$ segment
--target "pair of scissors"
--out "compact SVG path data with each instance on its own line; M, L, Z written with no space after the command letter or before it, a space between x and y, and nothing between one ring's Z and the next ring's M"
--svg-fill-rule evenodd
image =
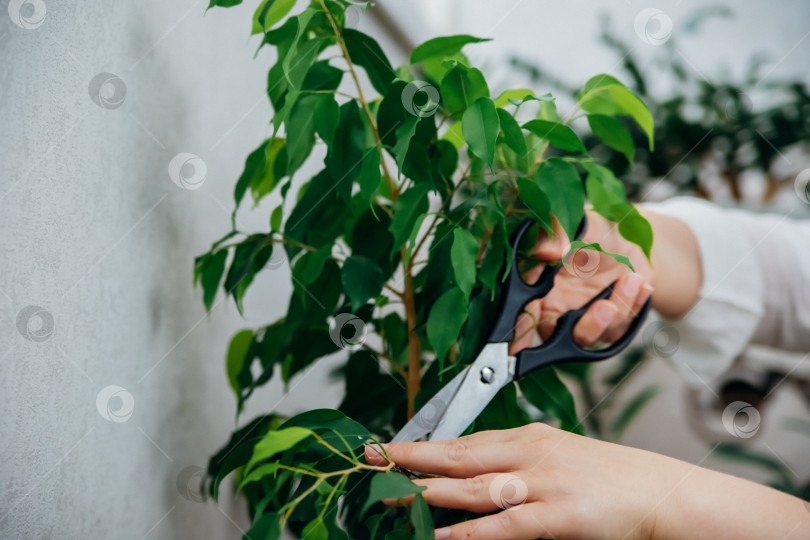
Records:
M500 300L496 317L484 347L474 362L459 373L419 410L392 440L392 442L411 442L422 439L435 441L456 438L465 431L502 387L540 368L575 361L600 361L611 357L624 350L636 335L648 313L651 300L647 300L623 336L611 345L600 349L587 349L577 344L573 337L573 329L590 305L598 300L610 298L615 281L579 309L571 310L559 317L552 335L539 346L523 349L514 356L508 354L509 343L514 337L516 319L528 302L546 296L552 289L555 277L563 263L547 264L537 282L529 285L523 280L518 269L517 253L522 238L534 222L530 217L519 225L512 238L512 264ZM576 238L581 238L587 225L584 217L576 233Z

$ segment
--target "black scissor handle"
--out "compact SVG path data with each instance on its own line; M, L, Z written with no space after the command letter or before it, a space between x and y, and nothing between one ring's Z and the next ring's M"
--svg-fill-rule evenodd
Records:
M627 347L638 332L650 309L651 299L647 300L632 322L629 328L621 338L612 344L605 348L594 350L585 349L574 341L573 330L576 324L588 309L595 301L608 298L613 290L614 282L579 309L569 311L557 319L555 329L549 339L539 346L521 350L516 356L515 381L540 368L552 365L576 361L585 361L592 362L606 359L617 354Z
M512 246L512 260L511 268L501 295L498 315L487 339L488 343L510 342L514 337L516 319L522 312L525 305L532 300L546 296L553 286L555 276L563 264L547 264L537 282L533 284L526 284L519 273L517 257L519 244L527 230L536 222L530 218L526 218L514 232L510 242ZM575 239L581 239L587 227L587 220L584 215L575 235Z

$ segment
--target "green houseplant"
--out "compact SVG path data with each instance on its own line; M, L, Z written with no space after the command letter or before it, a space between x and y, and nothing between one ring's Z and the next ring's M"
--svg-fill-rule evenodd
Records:
M345 25L347 10L365 10L367 5L344 1L314 0L292 16L295 0L263 0L255 12L252 31L279 54L268 75L268 96L274 108L274 134L250 153L233 192L237 209L249 192L255 203L277 189L285 201L271 212L268 230L251 234L234 228L194 261L194 282L202 287L204 307L210 310L220 286L239 308L253 278L279 249L290 263L293 291L285 317L266 326L239 331L232 339L227 354L227 376L237 398L237 416L247 398L279 371L285 383L318 359L344 349L350 352L342 373L348 391L338 410L315 410L288 419L270 412L239 428L209 462L207 492L217 499L222 478L234 472L239 493L247 499L252 521L249 538L278 538L283 527L306 538L433 538L433 526L464 519L464 512L428 509L416 486L393 466L371 467L362 458L363 444L388 439L437 389L477 355L512 252L508 240L512 228L529 214L550 235L553 214L570 236L583 217L586 195L597 212L618 223L620 232L649 254L653 238L649 225L627 201L622 185L608 169L596 163L568 123L580 119L606 144L632 159L633 139L616 117L628 117L642 128L652 148L653 119L643 102L615 78L601 74L584 84L576 109L562 119L550 94L540 95L526 89L510 89L493 98L482 72L470 65L461 48L488 40L466 35L438 37L413 50L408 64L394 69L375 39ZM474 430L515 427L542 418L581 434L572 396L551 367L503 389L469 429ZM298 178L316 143L327 149L320 171L310 178ZM380 500L416 495L410 507L385 507ZM212 0L209 7L238 5L242 0ZM574 249L602 249L578 241ZM628 264L622 254L608 254Z

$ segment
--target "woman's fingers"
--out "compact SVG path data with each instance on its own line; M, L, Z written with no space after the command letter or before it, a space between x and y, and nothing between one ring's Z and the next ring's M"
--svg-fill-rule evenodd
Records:
M507 540L532 540L539 537L554 538L544 524L543 510L547 508L546 504L535 502L512 507L498 513L436 530L435 535L436 540L489 540L495 538Z
M535 300L528 303L524 308L524 312L518 316L515 327L515 338L509 348L509 354L513 355L525 348L531 346L536 327L539 323L541 312L541 300Z
M538 240L533 253L540 259L548 261L560 260L567 254L570 249L570 243L567 235L558 220L552 216L552 229L553 233L550 238L542 229L539 229Z
M635 316L652 293L652 286L635 273L619 279L610 298L619 308L619 314L603 335L602 340L608 342L613 342L619 339L626 332Z
M468 477L495 470L510 471L519 458L512 447L502 447L498 445L473 445L462 439L455 439L450 443L430 442L408 443L390 443L385 446L390 459L399 466L412 471L454 477ZM367 446L367 457L369 452Z
M445 508L468 510L477 513L485 513L512 506L522 504L530 499L528 479L517 474L509 473L489 473L464 479L442 478L416 479L415 483L428 488L422 494L428 504Z
M504 445L504 443L516 440L523 436L524 430L517 428L512 430L479 432L465 437L443 441L432 441L408 443L389 443L384 446L391 461L400 466L411 471L460 478L475 476L492 471L507 472L515 469L517 464L521 461L520 445ZM371 464L384 465L387 461L376 445L367 445L365 449L365 457Z
M652 286L637 274L630 274L617 279L609 299L596 301L585 313L575 327L573 333L576 342L583 346L591 346L599 342L613 342L620 338L626 331L632 320L652 293Z
M610 300L605 299L594 302L583 315L575 326L573 332L573 336L575 341L582 346L591 346L597 343L602 335L607 329L616 319L620 312L618 306Z

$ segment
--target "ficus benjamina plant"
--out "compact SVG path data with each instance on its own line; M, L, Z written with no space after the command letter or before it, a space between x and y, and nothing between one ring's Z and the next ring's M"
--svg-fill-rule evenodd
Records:
M206 491L216 500L223 479L233 472L238 493L246 499L253 523L246 538L277 539L284 528L311 540L331 538L433 538L434 527L467 519L465 512L428 508L416 485L394 465L372 466L363 460L363 445L387 440L447 381L475 358L481 347L511 259L510 232L529 215L549 235L555 218L572 238L583 216L587 199L598 213L618 223L619 232L649 255L653 239L650 225L627 200L623 185L607 167L598 164L568 123L585 121L600 142L632 159L634 148L627 124L638 124L652 148L653 119L643 102L614 77L601 74L585 82L573 111L561 118L552 96L527 89L507 89L495 97L481 71L470 64L462 49L489 40L466 35L436 37L414 48L406 65L395 68L374 38L347 25L347 10L364 11L369 5L339 0L317 0L297 6L295 0L263 0L254 14L252 32L278 54L269 71L267 93L273 107L272 134L247 156L244 171L235 183L233 228L194 261L194 283L200 285L206 310L210 310L221 286L240 310L254 276L279 258L289 262L293 288L285 316L262 327L242 330L234 336L227 351L226 372L237 401L237 418L247 398L279 372L285 384L317 360L341 351L348 357L341 371L347 390L338 410L320 409L286 419L271 411L239 428L209 462ZM545 368L502 390L468 430L512 428L540 419L557 423L563 429L583 433L572 396L553 368ZM255 205L276 190L283 200L270 214L268 231L237 231L235 213L249 194ZM380 501L413 496L411 505L387 506ZM236 5L242 0L211 0L210 7ZM577 241L572 248L601 250L601 246ZM314 171L316 150L319 172L303 177L303 165ZM627 256L608 254L629 265Z

